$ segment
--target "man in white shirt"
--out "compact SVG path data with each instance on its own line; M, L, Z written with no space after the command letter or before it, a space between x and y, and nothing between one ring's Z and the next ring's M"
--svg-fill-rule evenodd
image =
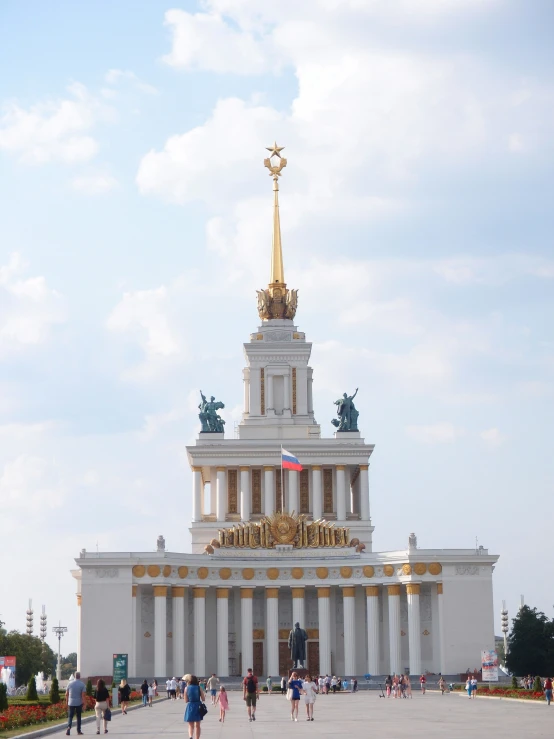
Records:
M177 696L177 681L175 677L173 677L170 682L170 695L172 700L176 700Z
M168 678L166 682L166 695L167 699L170 699L171 697L171 692L170 694L171 688L171 680Z
M206 684L206 688L210 691L212 705L216 705L217 690L217 686L220 680L217 678L215 673L212 673Z

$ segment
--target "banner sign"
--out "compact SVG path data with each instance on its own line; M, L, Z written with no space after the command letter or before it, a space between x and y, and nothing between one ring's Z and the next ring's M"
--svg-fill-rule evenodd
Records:
M11 696L15 695L16 685L16 679L15 675L16 665L16 656L0 656L0 682L6 684L7 688L7 694Z
M117 687L122 679L128 679L128 654L113 654L113 680Z
M496 651L492 650L485 650L481 652L482 664L482 682L494 682L498 681L498 656Z

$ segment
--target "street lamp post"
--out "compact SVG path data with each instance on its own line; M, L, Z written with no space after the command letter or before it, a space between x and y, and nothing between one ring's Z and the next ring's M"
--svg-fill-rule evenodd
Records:
M501 620L501 629L503 633L504 639L504 658L505 662L508 652L508 633L509 629L508 622L508 611L506 608L506 601L502 601Z
M61 639L62 637L68 629L67 627L61 627L61 620L58 626L53 626L53 632L57 635L58 641L58 658L57 662L56 675L58 682L61 680Z

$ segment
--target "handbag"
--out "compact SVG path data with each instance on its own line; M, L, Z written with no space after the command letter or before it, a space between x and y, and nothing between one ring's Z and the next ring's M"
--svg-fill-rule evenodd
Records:
M199 714L203 717L209 712L205 703L201 701L200 703L199 710Z
M293 692L291 688L288 688L286 696L287 700L292 700L292 698Z
M111 709L109 707L105 709L104 714L104 720L108 722L111 721L112 717Z

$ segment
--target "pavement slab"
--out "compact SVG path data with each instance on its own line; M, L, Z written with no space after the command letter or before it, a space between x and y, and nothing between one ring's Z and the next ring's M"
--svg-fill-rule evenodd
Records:
M544 703L535 703L486 699L469 700L454 694L414 693L413 699L380 698L376 691L318 696L315 705L314 722L307 722L304 703L300 703L298 722L290 722L290 703L281 695L262 695L258 703L255 722L249 723L241 692L228 692L230 708L224 724L219 723L219 709L207 703L209 711L202 724L202 738L207 739L248 739L272 737L306 737L347 737L387 739L486 739L492 736L504 739L525 739L554 736L554 706L550 708ZM183 722L184 702L163 700L152 706L129 712L127 716L114 716L106 739L137 737L143 739L188 738L188 726ZM86 736L95 736L95 725L88 724L82 728ZM66 734L63 729L58 736Z

